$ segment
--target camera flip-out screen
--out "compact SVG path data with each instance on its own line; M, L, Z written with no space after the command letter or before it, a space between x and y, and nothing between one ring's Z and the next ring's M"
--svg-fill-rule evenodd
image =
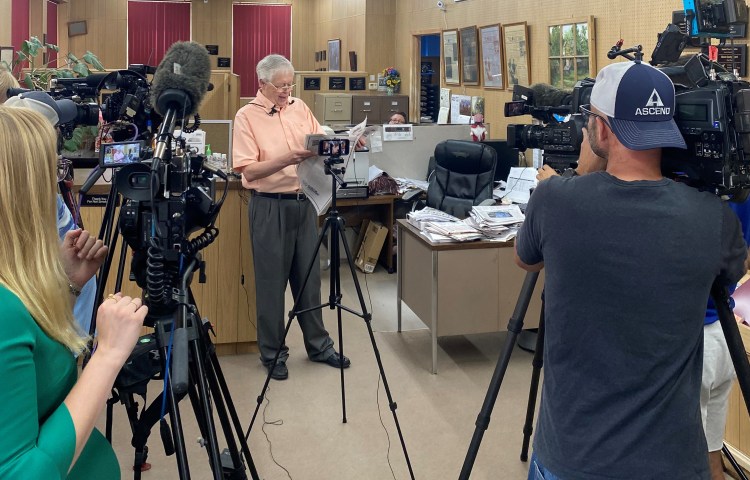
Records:
M100 160L99 165L104 168L115 168L130 164L139 162L142 148L144 143L140 141L133 141L129 142L102 143L100 147Z

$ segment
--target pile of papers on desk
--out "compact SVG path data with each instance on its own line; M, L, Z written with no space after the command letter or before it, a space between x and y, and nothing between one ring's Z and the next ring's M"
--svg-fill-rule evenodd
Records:
M492 206L474 206L470 212L470 216L465 221L483 234L490 240L501 241L508 241L516 236L517 231L525 218L518 205L494 205Z
M484 238L482 233L454 216L434 208L430 207L426 207L421 210L407 213L407 221L416 228L419 229L421 234L434 243L470 241Z

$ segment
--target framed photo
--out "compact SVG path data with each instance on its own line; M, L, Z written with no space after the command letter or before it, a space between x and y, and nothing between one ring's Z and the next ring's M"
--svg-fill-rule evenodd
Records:
M512 89L514 85L530 86L530 74L528 33L526 22L522 22L503 26L503 49L505 57L505 70L507 74L507 88Z
M340 71L340 67L341 39L333 39L328 41L328 48L327 52L328 64L328 71Z
M578 19L570 18L557 22L551 23L548 27L549 38L548 43L549 83L559 89L573 88L577 81L589 77L596 76L594 17L583 17Z
M460 55L462 70L463 85L479 85L478 47L477 26L471 26L460 29Z
M442 59L444 71L444 83L457 85L461 82L460 72L459 33L457 29L447 30L442 32Z
M504 64L502 51L501 34L501 26L498 24L480 27L479 30L483 84L485 88L500 89L504 89Z

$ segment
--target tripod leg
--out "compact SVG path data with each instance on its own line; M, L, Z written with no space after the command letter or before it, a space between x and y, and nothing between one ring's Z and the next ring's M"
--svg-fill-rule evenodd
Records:
M340 262L339 237L346 244L345 233L345 227L342 219L339 217L332 225L331 236L331 254L332 260L329 285L329 303L332 308L337 307L337 320L340 362L340 376L342 407L342 423L347 423L346 409L345 378L343 361L344 351L342 325L341 293L340 274Z
M528 450L530 441L530 437L533 431L533 424L540 374L543 364L544 332L544 295L542 295L542 302L534 356L532 362L533 367L528 400L526 418L523 430L524 435L520 459L525 463L528 459Z
M214 350L212 349L208 356L209 360L207 368L210 374L208 378L214 390L221 393L222 403L221 401L222 408L225 404L227 409L223 412L219 410L219 418L225 418L227 411L237 434L240 445L250 470L252 480L260 480L258 473L251 455L249 447L246 440L241 434L242 428L238 414L234 405L224 376ZM236 445L229 444L229 448L233 453L236 449ZM217 410L220 404L217 398ZM230 428L224 427L226 433ZM227 434L228 439L230 434Z
M355 287L362 312L361 316L365 321L371 343L385 391L394 421L410 475L411 480L415 478L401 428L398 419L396 411L397 405L392 396L374 335L371 324L372 316L367 310L358 277L354 267L354 262L347 241L343 234L343 221L339 218L338 223L341 228L340 233L345 251L348 265ZM339 304L339 315L341 309L346 309ZM343 371L342 373L342 392L343 390ZM338 265L334 264L337 270ZM352 313L357 313L347 309Z
M713 298L733 364L742 395L744 399L746 409L750 414L750 366L740 334L738 326L730 306L728 293L726 288L717 281L714 281L711 290L711 297Z
M475 423L476 427L459 477L460 480L468 480L476 458L484 433L488 427L492 410L496 400L518 335L522 329L525 315L538 278L539 272L528 272L526 276L513 313L508 324L508 334L492 378L480 412Z
M725 443L721 450L724 455L728 460L737 474L741 480L748 480L748 479L743 470L729 450Z
M283 336L278 349L272 361L266 378L260 394L256 397L256 406L252 418L245 435L245 440L248 439L257 418L264 397L271 379L271 374L278 361L282 348L291 326L293 319L300 314L305 312L323 308L327 305L316 306L302 311L297 310L299 300L295 300L294 304L288 315L288 319ZM328 216L319 234L315 251L319 251L326 234L331 227L332 219ZM316 268L317 259L317 255L314 255L309 264L301 286L300 291L304 291L313 268Z
M208 440L209 456L211 465L215 480L221 480L223 477L223 471L215 428L213 421L213 411L211 405L211 399L206 381L206 374L200 349L198 345L198 340L197 338L190 341L189 345L192 356L192 362L194 374L194 381L197 387L199 396L199 405L194 405L194 409L199 422L203 427L202 435ZM199 411L199 406L203 406L203 411ZM197 320L193 316L193 321Z

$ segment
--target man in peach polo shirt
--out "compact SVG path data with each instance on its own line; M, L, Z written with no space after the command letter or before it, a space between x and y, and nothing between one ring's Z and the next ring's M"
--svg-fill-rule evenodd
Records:
M250 103L239 110L235 119L233 138L233 169L242 175L242 185L251 190L252 198L249 207L249 220L255 272L258 342L262 363L269 369L284 336L285 291L288 283L301 311L321 304L321 290L320 272L316 262L304 289L302 288L310 261L317 256L317 217L313 207L301 191L296 166L314 154L303 147L306 134L324 133L320 125L304 102L290 96L293 87L294 69L289 60L279 55L268 55L257 64L256 70L260 85L257 95ZM323 362L335 368L350 367L350 360L333 350L333 341L323 325L321 309L317 309L298 316L308 356L312 361ZM272 378L282 380L288 377L287 361L289 348L283 344L278 363L270 373Z

